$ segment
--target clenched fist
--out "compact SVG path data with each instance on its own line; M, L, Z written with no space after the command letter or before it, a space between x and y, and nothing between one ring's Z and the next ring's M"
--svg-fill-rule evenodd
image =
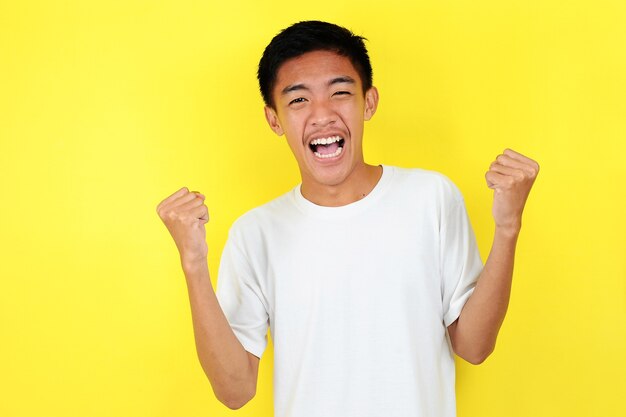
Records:
M496 226L515 232L520 232L522 213L526 201L539 170L539 165L535 161L507 148L491 165L485 177L489 188L494 189L494 198L492 211Z
M183 265L190 264L201 261L206 261L208 250L205 237L206 236L205 225L208 221L208 210L204 202L205 196L197 192L190 192L185 186L162 201L157 207L157 213L171 234L179 251Z

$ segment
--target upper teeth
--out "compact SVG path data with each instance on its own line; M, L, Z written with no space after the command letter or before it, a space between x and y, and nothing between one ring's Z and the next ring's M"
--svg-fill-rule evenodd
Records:
M341 136L333 136L333 137L314 139L311 143L311 145L327 145L341 140Z

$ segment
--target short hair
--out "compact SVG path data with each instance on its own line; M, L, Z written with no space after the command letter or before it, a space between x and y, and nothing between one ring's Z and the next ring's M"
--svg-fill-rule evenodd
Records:
M349 59L360 77L364 94L372 85L372 69L367 50L364 43L365 38L354 34L346 28L326 22L318 21L301 21L288 27L275 36L265 49L259 63L257 75L261 94L266 105L275 108L272 94L279 69L286 61L309 52L321 50L334 52Z

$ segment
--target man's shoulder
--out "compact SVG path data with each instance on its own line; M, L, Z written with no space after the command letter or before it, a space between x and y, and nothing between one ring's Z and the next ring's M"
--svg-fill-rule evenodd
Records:
M231 231L244 230L249 230L252 228L258 228L281 220L289 216L295 207L293 200L295 189L291 190L265 203L250 209L235 220L231 227Z
M405 167L384 165L384 168L391 169L395 171L397 178L415 181L437 182L444 181L442 182L450 181L445 175L437 171L416 167Z
M411 192L416 193L422 196L427 195L431 195L446 200L453 200L462 201L463 197L458 187L447 176L440 172L421 168L410 168L391 166L387 166L394 171L394 181L397 188L403 192Z

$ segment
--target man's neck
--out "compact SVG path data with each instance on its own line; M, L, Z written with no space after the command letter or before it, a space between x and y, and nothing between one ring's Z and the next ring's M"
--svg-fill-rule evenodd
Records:
M359 166L355 167L354 171L341 183L336 185L331 185L321 184L310 181L303 180L301 192L306 199L320 206L337 207L347 205L363 198L369 194L377 184L382 175L382 167L364 164Z

